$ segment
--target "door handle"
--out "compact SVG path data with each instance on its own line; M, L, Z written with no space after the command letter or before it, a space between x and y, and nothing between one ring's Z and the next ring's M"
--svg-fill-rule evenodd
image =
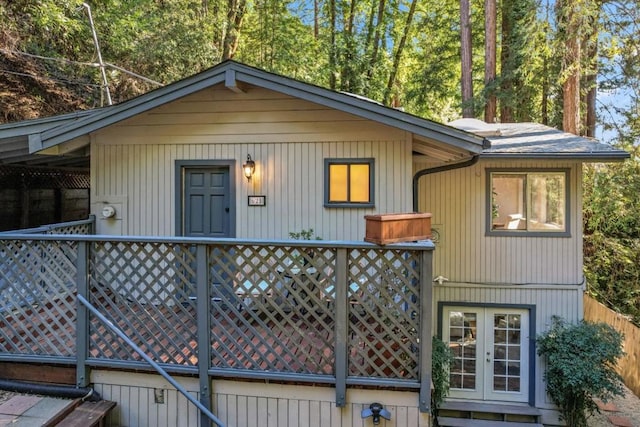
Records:
M230 209L229 207L226 207L225 210L226 213L229 213Z
M491 353L489 352L486 353L487 355L486 361L488 362L491 362Z

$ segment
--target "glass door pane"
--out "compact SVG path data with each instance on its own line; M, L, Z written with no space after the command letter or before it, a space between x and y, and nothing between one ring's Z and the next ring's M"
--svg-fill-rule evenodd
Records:
M528 319L527 312L523 310L491 310L487 312L486 320L492 325L487 342L489 347L487 353L491 362L488 368L489 377L486 382L486 386L491 389L486 391L486 398L493 399L516 401L526 401L528 397L528 326Z
M444 333L444 339L448 344L452 352L454 360L450 372L451 397L465 397L476 398L481 397L483 388L482 377L478 368L479 364L478 357L482 355L478 347L478 336L482 335L481 324L478 311L472 308L452 308L446 312L446 322Z

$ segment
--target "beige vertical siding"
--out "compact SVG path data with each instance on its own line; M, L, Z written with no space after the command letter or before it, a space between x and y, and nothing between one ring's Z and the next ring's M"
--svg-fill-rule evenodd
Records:
M428 175L421 178L419 184L419 211L433 213L432 223L441 233L441 240L437 245L434 254L434 276L442 275L455 282L521 284L577 284L582 282L582 223L577 219L581 217L581 163L538 161L501 162L495 161L481 161L472 167ZM486 168L570 168L570 187L571 237L513 237L485 236L486 212ZM423 165L416 165L416 169L422 169Z
M212 387L212 412L228 427L363 427L371 425L371 419L361 419L361 411L375 401L381 403L392 413L392 419L383 424L388 427L427 427L431 424L429 415L420 413L417 407L418 393L374 390L349 390L347 394L347 407L337 408L334 403L335 391L330 387L316 387L225 381L214 381ZM95 389L103 398L118 402L106 425L113 426L148 427L199 426L199 414L192 404L172 389L168 383L157 375L94 371L91 376ZM196 378L182 378L180 383L197 398L198 383ZM162 390L165 400L164 404L154 403L155 389Z
M442 320L437 318L438 303L457 303L462 302L476 304L481 307L488 304L515 305L526 305L535 306L536 319L529 319L536 324L536 335L543 333L551 326L552 316L559 315L569 322L576 322L582 318L583 307L582 298L583 292L581 286L565 286L561 285L547 286L513 286L509 287L501 286L474 285L450 283L434 286L433 320L435 325L440 325ZM554 408L553 404L548 400L543 379L544 365L542 359L536 356L535 401L538 408Z
M175 235L175 205L179 199L175 192L175 160L234 160L237 166L231 172L236 184L236 236L248 238L287 238L289 232L312 228L324 239L361 240L364 236L364 215L372 213L405 212L411 209L411 146L407 133L349 115L262 89L252 89L246 94L235 94L222 87L193 95L99 132L92 136L92 201L126 200L126 212L122 214L122 234L137 235ZM375 158L375 209L328 209L323 207L324 158ZM248 153L256 162L256 174L250 183L242 176L240 168ZM266 195L266 207L247 207L248 194ZM110 232L107 222L99 221L98 232Z

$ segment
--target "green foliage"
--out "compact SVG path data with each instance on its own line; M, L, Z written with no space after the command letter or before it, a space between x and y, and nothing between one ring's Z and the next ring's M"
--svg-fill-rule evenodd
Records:
M401 107L408 112L443 122L459 118L461 113L460 75L459 0L431 2L424 0L319 0L315 2L294 0L127 0L95 0L90 3L104 60L165 84L184 78L216 64L222 59L231 25L238 38L234 59L321 86L354 93ZM562 6L531 0L509 0L501 3L498 19L498 75L493 83L484 85L484 0L471 0L474 103L479 118L485 98L497 95L501 110L509 110L512 121L540 121L555 125L562 123L560 83L562 79L560 61L566 37ZM631 104L611 107L607 112L625 122L605 120L604 129L616 131L620 142L633 145L640 134L638 96L640 61L636 42L640 34L634 0L621 0L610 14L599 10L602 2L585 1L580 30L599 42L605 77L597 79L608 89L631 88ZM3 19L3 30L18 33L20 41L14 49L42 55L84 62L96 62L96 53L83 0L0 0L0 15ZM109 69L108 75L112 96L117 103L157 87L114 69ZM51 62L47 66L53 78L100 85L100 76L97 68ZM81 87L90 106L99 96L99 87ZM245 3L240 20L229 22L238 10L229 8ZM595 64L592 55L584 61L584 70L593 71ZM604 29L602 38L593 29ZM409 13L415 2L415 14ZM402 56L397 54L402 44Z
M289 232L289 236L291 239L300 240L321 240L321 239L317 234L314 238L314 231L311 227L310 229L303 229L298 232Z
M447 345L435 335L432 339L432 380L434 388L431 398L432 400L432 413L435 417L440 406L449 392L449 382L450 368L453 362L453 354Z
M589 293L600 301L616 311L631 315L634 323L640 326L640 159L634 158L622 163L584 166L584 197L583 201L584 217L584 271Z
M623 394L621 379L614 369L617 361L623 354L622 347L623 336L608 324L583 322L574 325L565 323L562 319L555 317L549 330L537 338L538 354L546 358L547 368L545 374L546 389L553 402L560 408L562 419L571 427L587 427L587 416L598 409L592 398L598 398L604 401Z

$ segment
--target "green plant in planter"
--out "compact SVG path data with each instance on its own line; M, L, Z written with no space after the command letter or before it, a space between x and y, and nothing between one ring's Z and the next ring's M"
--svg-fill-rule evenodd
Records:
M587 427L587 417L598 410L592 398L598 398L606 402L615 396L623 394L621 378L614 370L617 360L624 354L622 348L622 335L606 323L591 323L583 321L577 324L568 324L558 317L554 317L551 329L537 338L538 354L546 358L547 367L545 377L547 392L553 401L560 409L561 417L570 427Z
M450 370L453 360L453 354L447 344L437 337L435 335L432 339L432 380L434 388L431 397L431 408L434 419L435 425L437 425L437 417L439 408L442 403L449 392L450 384L449 380Z

